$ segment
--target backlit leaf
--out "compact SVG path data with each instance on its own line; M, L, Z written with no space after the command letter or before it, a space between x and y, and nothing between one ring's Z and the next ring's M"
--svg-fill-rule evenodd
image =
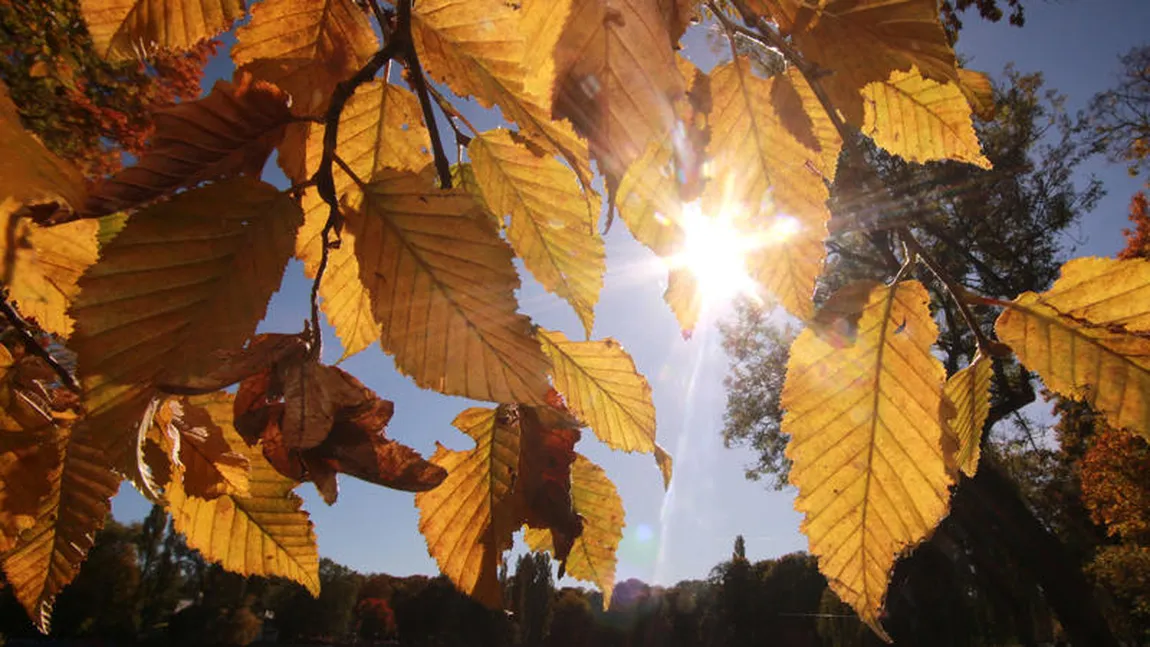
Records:
M540 330L539 338L554 367L554 384L576 416L588 424L600 440L616 450L649 452L654 450L656 429L654 407L649 383L637 370L631 356L613 339L581 342L568 340L562 332Z
M302 500L292 492L295 482L280 475L270 466L258 450L247 447L229 422L232 407L230 394L214 394L203 401L215 424L219 426L232 451L244 455L250 463L249 494L242 496L227 493L210 501L189 495L179 480L173 480L165 492L166 504L177 531L185 535L189 547L198 550L206 560L220 564L226 570L243 575L281 576L301 584L317 597L319 593L319 562L315 536L307 513L302 510Z
M1118 260L1075 259L1064 266L1062 277L1045 293L1026 292L1013 301L1000 316L995 327L999 338L1010 346L1025 366L1038 373L1048 388L1064 397L1083 400L1105 415L1111 426L1130 429L1150 439L1150 321L1150 302L1137 296L1150 287L1150 262L1143 259Z
M673 472L673 459L671 455L660 446L656 444L654 452L654 456L658 467L662 475L664 484L665 490L669 489L672 480Z
M879 146L912 162L922 162L951 159L970 163L983 168L990 168L990 162L982 153L971 119L971 107L960 86L953 82L942 83L924 78L915 67L908 72L896 71L885 81L868 84L861 92L866 106L862 131L873 139Z
M59 592L75 578L110 510L110 500L117 490L121 479L108 468L108 460L93 443L93 439L83 428L69 432L62 432L51 441L62 457L59 469L50 472L51 485L46 497L41 499L33 526L21 534L15 548L5 555L3 567L9 585L35 625L43 632L47 632L53 604Z
M168 428L163 433L178 439L174 445L178 452L172 465L177 465L185 494L211 500L224 494L245 496L249 493L249 461L244 455L234 451L225 438L225 433L216 419L227 421L230 414L231 400L212 396L190 398L172 398L166 402L156 416L155 425Z
M362 280L371 294L376 320L382 324L381 347L395 357L397 368L414 379L419 386L466 397L497 402L541 402L548 389L546 375L549 364L532 335L529 319L518 313L514 290L520 286L509 248L464 189L438 190L431 175L384 171L366 188L364 208L348 214L346 229L355 239Z
M352 0L295 0L290 1L266 1L253 6L251 22L236 30L236 44L231 51L231 57L237 68L252 74L258 79L269 81L291 95L293 112L300 115L321 116L337 84L355 73L378 50L379 44L366 13ZM305 181L304 150L308 129L307 124L294 124L280 149L279 165L294 182Z
M489 208L498 216L510 215L507 238L516 253L543 287L563 298L575 309L589 337L594 322L594 307L598 300L605 270L604 246L597 230L590 226L590 213L598 214L598 200L585 199L574 172L552 157L539 157L511 137L507 131L499 129L480 134L471 141L468 150L477 183Z
M102 56L110 60L129 60L138 58L138 50L150 51L155 47L170 50L185 50L230 28L233 23L245 14L244 0L81 0L80 5L96 50Z
M958 447L956 458L957 466L969 477L973 477L976 473L981 452L981 442L983 427L989 414L991 381L993 377L993 362L986 356L978 354L969 366L959 371L948 379L945 389L946 397L955 408L955 414L949 421L950 428L957 437Z
M83 180L78 170L52 153L34 136L22 127L17 107L10 98L7 85L0 81L0 214L6 217L27 205L44 205L49 207L48 216L59 209L66 213L80 208L85 197Z
M156 131L149 147L135 165L128 167L94 189L85 206L86 216L99 216L148 203L180 189L221 177L242 174L258 179L270 153L283 137L285 127L292 120L288 96L275 87L240 74L235 85L226 81L218 81L209 95L200 100L181 103L155 114Z
M431 461L447 471L447 477L438 488L416 495L415 500L420 512L420 531L426 539L429 551L436 560L442 573L450 578L460 590L493 608L502 605L502 592L497 573L502 553L511 547L511 535L522 523L516 524L515 503L511 500L520 453L520 435L518 426L510 423L505 413L494 409L473 408L462 412L452 424L476 441L476 448L466 451L451 451L439 445Z
M685 91L684 81L677 72L670 16L664 14L658 0L628 0L612 3L595 0L575 0L555 53L556 89L554 111L557 116L571 120L578 132L585 135L604 175L615 178L621 177L631 163L645 151L650 143L658 140L673 128L676 118L673 104Z
M17 545L20 534L35 525L42 500L52 492L54 482L59 478L59 471L63 456L63 445L67 437L66 432L51 428L44 431L32 433L10 433L0 434L0 553L7 552Z
M860 315L856 341L843 349L807 329L800 334L791 348L782 402L785 412L781 430L790 436L785 455L793 461L789 481L799 489L794 508L806 515L801 527L832 590L881 636L886 636L879 624L888 579L896 557L926 539L947 511L951 479L941 450L944 432L941 422L945 369L930 350L939 333L929 311L930 296L920 282L906 281L891 287L875 286Z
M529 39L536 45L555 40L555 35L547 32L524 35L521 14L504 0L422 0L415 5L412 17L412 37L422 65L432 78L445 84L460 96L472 96L484 107L499 105L506 119L517 124L535 143L550 152L559 154L571 164L585 184L591 183L586 144L575 133L570 124L551 120L550 97L537 97L542 73L533 62L530 70L527 61L543 58L539 52L529 52L526 48ZM533 15L526 26L536 30L554 29L554 24Z
M219 360L218 351L240 350L264 315L269 298L279 286L302 214L294 202L269 185L245 177L194 189L132 215L124 229L102 250L100 259L79 281L81 292L70 311L77 323L70 347L78 353L89 423L96 441L107 448L113 464L121 465L132 447L139 417L154 393L154 384L183 383L189 375L210 374Z
M306 449L317 446L326 439L342 410L354 408L367 403L368 394L362 384L341 370L310 361L279 366L276 382L283 388L284 411L280 425L287 448Z
M668 274L667 288L664 293L664 298L674 314L685 337L689 337L697 324L702 307L702 296L699 292L697 280L690 270L686 268L672 268Z
M958 84L974 113L984 120L993 119L997 108L994 95L994 90L991 80L986 74L961 67L958 71Z
M609 607L614 585L617 559L616 555L625 524L623 503L615 487L603 469L581 455L576 455L571 471L571 494L575 510L583 517L583 533L575 542L566 561L566 572L574 578L595 583L603 593L603 610ZM528 528L525 534L525 541L532 551L555 552L551 530Z
M708 155L713 158L714 179L708 184L704 198L704 212L715 216L725 213L739 214L738 226L752 239L753 250L747 258L750 273L792 314L805 319L813 314L812 294L826 254L823 244L830 215L825 203L830 195L823 177L834 177L833 159L837 159L837 136L823 143L834 150L814 150L797 140L773 106L772 95L777 84L803 84L798 77L775 77L765 81L752 73L749 60L741 57L711 71L711 89L713 104Z

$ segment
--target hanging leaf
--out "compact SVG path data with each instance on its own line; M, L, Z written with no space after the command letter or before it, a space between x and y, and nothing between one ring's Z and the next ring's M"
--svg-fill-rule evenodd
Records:
M576 416L588 423L598 438L612 448L627 451L652 452L655 446L655 411L648 382L637 370L631 356L613 339L582 342L568 340L562 332L541 330L538 335L544 350L554 365L554 384Z
M514 290L520 286L509 248L463 189L437 190L432 175L384 171L365 189L365 206L347 217L346 230L356 238L361 278L371 294L376 320L383 324L382 348L395 357L397 368L414 379L419 386L466 397L497 402L541 402L547 390L548 362L532 335L529 319L518 314Z
M234 22L245 15L244 0L80 0L81 9L97 53L109 60L120 61L138 59L140 50L149 51L155 47L167 50L186 50L229 29Z
M50 442L60 457L60 467L50 472L50 490L40 501L32 527L22 532L13 549L5 554L3 566L7 580L17 598L39 630L47 633L53 605L59 592L75 578L110 510L110 499L117 491L120 480L108 467L108 460L93 443L93 438L82 428L69 432L58 433ZM57 459L46 457L52 463Z
M524 0L521 4L520 30L524 37L525 91L534 97L548 114L551 110L551 103L555 88L555 63L553 55L572 7L573 0Z
M983 73L966 69L961 67L958 71L958 83L972 110L980 119L989 120L994 118L997 108L993 85L989 77Z
M240 174L259 179L269 154L283 137L285 128L292 120L288 96L274 86L255 80L249 75L239 74L234 85L226 81L218 81L209 95L200 100L181 103L155 114L156 130L149 147L134 166L130 166L96 187L85 205L85 215L91 217L104 215L145 204L173 193L179 189L195 186L209 180Z
M251 21L236 30L236 43L230 53L236 68L276 85L291 96L293 112L300 115L322 116L338 83L352 76L379 49L379 43L366 13L351 0L295 0L261 2L253 7ZM291 126L280 148L279 164L289 178L297 184L306 180L305 153L308 124L298 123Z
M924 162L948 159L967 162L988 170L992 164L982 153L971 119L971 107L960 86L953 82L940 83L923 77L913 66L909 72L894 71L886 81L868 84L862 91L865 107L862 131L873 139L879 146L912 162Z
M538 69L529 71L526 61L541 58L540 53L526 50L528 40L537 45L555 40L558 36L546 30L556 29L555 23L532 17L528 25L533 29L545 31L524 35L521 14L503 0L471 0L467 2L452 0L422 0L414 6L412 18L412 37L423 67L432 78L445 84L460 96L473 97L486 109L498 104L506 119L519 125L523 132L547 152L559 154L573 167L585 186L590 184L591 176L586 145L566 122L551 120L550 98L536 95L541 88Z
M512 533L520 527L512 495L519 463L520 433L504 409L470 408L456 417L452 425L475 440L476 448L466 451L451 451L439 445L430 461L447 471L447 476L439 488L416 495L415 501L420 513L419 529L426 539L429 551L436 560L440 570L461 590L487 606L496 608L502 605L502 592L497 573L501 554L512 546Z
M1061 278L1045 293L1026 292L1011 302L998 319L995 327L999 338L1011 347L1024 365L1039 374L1046 386L1063 397L1084 400L1095 410L1105 415L1110 426L1132 430L1150 439L1150 324L1150 311L1147 300L1136 296L1150 287L1150 260L1078 259L1064 265Z
M947 511L951 479L942 452L943 428L941 422L945 368L930 351L939 333L929 310L930 296L920 282L906 281L892 287L876 286L859 314L857 340L847 349L827 342L811 329L804 330L792 345L782 397L782 432L791 436L785 454L793 463L789 480L799 491L794 507L806 516L801 528L808 538L810 552L819 558L819 568L836 594L882 637L888 639L879 622L888 581L896 557L926 539Z
M58 211L67 214L80 207L85 199L83 179L77 169L54 155L34 136L23 128L17 108L11 99L7 85L0 81L0 216L7 218L27 206L39 206L40 215L51 217Z
M616 488L603 469L581 455L576 455L571 471L571 495L575 510L582 518L582 535L574 541L566 562L566 572L573 577L594 583L602 591L604 612L609 608L614 586L618 547L623 535L624 519L624 507ZM524 538L531 551L545 551L556 554L551 530L528 528Z
M62 462L67 433L54 428L31 433L0 434L0 553L5 553L18 545L21 534L36 524L42 501L52 493Z
M715 216L725 213L742 214L738 225L754 243L747 260L750 273L793 315L805 319L813 315L812 295L826 255L823 245L830 215L825 203L830 195L823 178L835 175L827 160L837 159L837 138L826 142L827 153L810 149L795 138L779 114L771 108L775 85L786 83L793 86L802 80L786 76L763 80L752 73L749 60L741 57L712 71L711 88L713 107L711 114L711 137L708 147L716 180L709 183L704 196L704 212Z
M77 323L70 347L81 357L79 370L92 434L116 465L128 465L139 417L154 394L154 385L189 381L187 376L209 374L215 367L220 350L239 350L264 316L268 300L280 284L301 216L295 203L269 185L243 177L187 191L166 202L132 214L125 228L101 251L101 258L79 281L81 292L70 311Z
M654 456L663 478L665 490L668 490L672 480L673 470L673 459L671 455L660 446L656 444L654 452Z
M485 203L497 215L507 214L511 217L507 238L516 253L544 288L560 296L574 308L584 327L586 334L590 336L594 319L594 307L598 300L606 267L603 242L597 231L587 224L598 217L598 199L586 200L573 171L553 158L537 156L513 138L506 130L498 129L477 135L467 147L476 181L482 191Z
M547 529L553 541L555 558L560 562L559 573L562 577L569 553L583 529L582 520L574 507L572 499L572 464L577 458L573 448L580 438L579 423L568 414L558 394L553 393L552 407L519 407L517 411L521 431L519 464L516 488L520 493L524 508L522 519L530 528Z
M978 466L983 428L989 414L991 385L993 374L993 362L986 356L978 354L969 366L957 372L947 381L945 389L946 397L955 408L955 414L949 421L950 427L957 438L958 446L956 457L957 466L969 477L974 477Z
M647 147L672 129L676 120L673 104L686 90L676 67L671 27L657 0L629 0L610 4L595 0L575 0L554 54L557 83L554 106L556 116L570 120L576 130L588 138L592 152L598 160L600 172L612 179L607 186L615 185L631 163L645 152Z
M698 283L693 273L688 268L672 268L668 274L667 288L664 293L664 299L670 307L678 322L684 338L689 338L698 322L702 306L702 296L699 291Z
M224 569L242 575L279 576L300 583L316 597L319 593L319 559L312 525L302 507L302 500L292 492L296 482L279 475L256 450L247 447L231 425L232 396L220 393L201 401L232 451L243 455L250 463L249 494L242 496L226 493L210 501L189 495L179 479L172 480L165 493L166 507L171 514L175 529L186 537L188 546L199 551L206 560L220 564Z
M633 161L620 180L615 199L621 217L635 239L662 257L670 257L681 247L684 235L681 224L683 203L677 171L678 161L675 148L671 142L665 140L649 144L645 151Z
M184 379L159 385L162 390L169 393L206 392L221 390L279 363L301 362L308 352L308 345L303 335L294 334L263 333L253 336L242 350L222 350L213 354L217 362L207 373L194 375L178 376Z
M224 494L244 496L249 495L249 460L242 454L234 451L225 438L225 433L215 419L227 420L231 410L223 411L221 407L231 408L231 399L212 396L201 396L193 398L172 398L166 401L156 414L154 425L164 437L174 439L167 447L171 463L176 469L186 494L205 499L213 499ZM159 483L167 486L167 478Z

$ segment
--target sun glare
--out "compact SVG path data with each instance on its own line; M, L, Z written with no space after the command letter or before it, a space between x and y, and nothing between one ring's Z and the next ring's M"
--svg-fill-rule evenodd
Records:
M728 212L712 216L702 213L699 203L685 205L681 223L684 233L684 246L681 252L671 259L672 267L686 269L695 277L704 308L726 303L740 294L757 298L759 287L748 271L747 260L752 252L782 241L796 233L799 227L798 221L788 216L777 216L767 230L755 233L741 232Z

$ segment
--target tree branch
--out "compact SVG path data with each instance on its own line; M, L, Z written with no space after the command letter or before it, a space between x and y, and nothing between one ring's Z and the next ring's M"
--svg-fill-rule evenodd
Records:
M950 296L957 306L966 324L976 339L979 351L988 356L992 354L993 344L986 336L979 325L965 298L966 290L952 279L943 267L932 258L907 228L903 228L898 231L900 238L913 253L917 255L934 275L937 280L943 284Z
M443 147L424 74L415 49L411 44L410 35L412 0L404 0L398 3L398 27L395 34L405 41L403 57L407 67L407 79L419 99L428 131L437 170L442 188L449 190L452 186L450 165Z
M7 292L5 289L0 295L0 311L18 335L23 343L27 352L43 359L57 375L64 386L75 393L81 393L80 386L73 375L56 360L49 351L41 346L32 333L28 323L22 318L9 301Z

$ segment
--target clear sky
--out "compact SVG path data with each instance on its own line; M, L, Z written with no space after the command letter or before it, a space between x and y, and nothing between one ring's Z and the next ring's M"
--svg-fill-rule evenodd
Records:
M588 430L576 449L604 467L619 489L626 508L626 529L620 549L617 582L633 576L659 585L706 577L711 567L730 556L735 534L745 535L748 558L758 560L806 548L806 540L798 531L800 516L792 510L793 491L778 492L743 478L743 467L753 459L747 451L724 449L720 435L725 398L722 381L727 365L713 320L727 313L713 311L691 340L682 340L674 318L662 299L665 276L654 256L633 240L620 222L606 236L608 269L596 316L594 338L613 337L623 344L652 385L657 412L658 441L675 456L674 482L666 493L652 456L609 451ZM1143 42L1150 22L1150 0L1029 0L1025 28L987 24L969 13L958 48L970 67L998 76L1010 61L1022 72L1043 71L1049 86L1065 94L1069 112L1083 108L1093 94L1114 84L1119 70L1118 55ZM420 533L413 496L340 476L340 499L334 507L325 506L308 483L298 488L317 527L320 554L363 572L386 572L399 575L437 572ZM474 402L422 391L394 371L392 359L375 346L345 361L342 366L397 406L388 434L430 456L437 440L454 449L469 449L472 442L450 425L454 416ZM1099 159L1087 164L1078 182L1092 174L1102 180L1108 194L1075 234L1078 255L1111 255L1121 247L1129 198L1141 185L1121 168ZM307 282L298 263L293 262L280 292L273 299L262 331L298 332L307 314ZM524 271L524 287L519 294L521 309L542 326L564 330L571 338L581 338L582 329L568 305L543 291ZM112 505L117 519L139 519L149 504L127 484ZM713 61L701 33L690 33L684 53L706 70ZM217 78L231 76L226 50L209 65L207 88ZM328 328L324 360L334 363L342 353ZM477 117L479 129L499 125L495 116Z

